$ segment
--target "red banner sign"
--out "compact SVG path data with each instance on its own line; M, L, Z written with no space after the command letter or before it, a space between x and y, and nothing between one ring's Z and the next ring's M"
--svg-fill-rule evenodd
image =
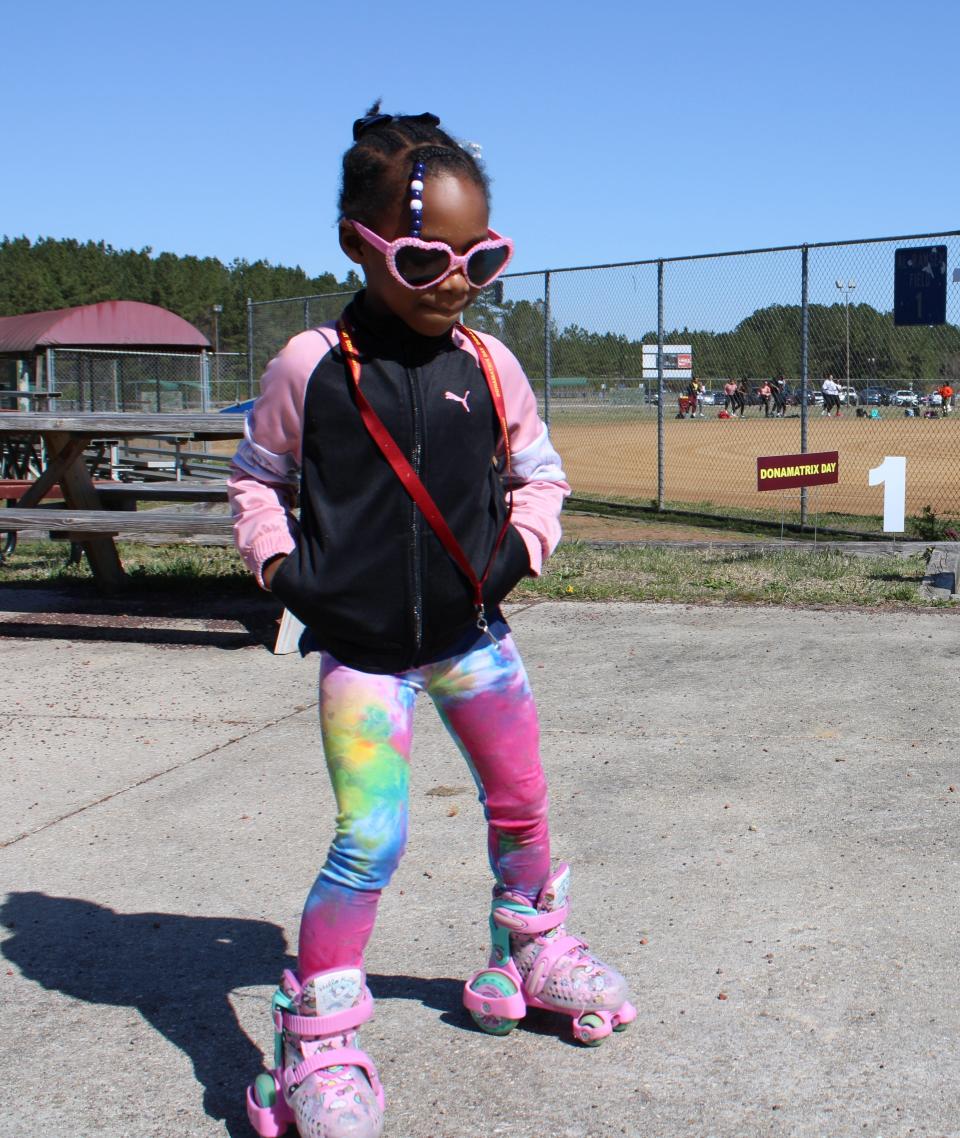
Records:
M835 483L839 481L838 464L838 452L820 452L782 456L757 457L757 490L762 491Z

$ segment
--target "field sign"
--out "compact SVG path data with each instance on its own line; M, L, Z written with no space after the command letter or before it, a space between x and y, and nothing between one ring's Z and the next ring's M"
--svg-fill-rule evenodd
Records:
M947 245L895 249L894 302L894 324L898 326L941 325L946 321Z
M839 481L838 466L838 452L811 453L757 458L757 491L778 490L814 485L835 483Z
M692 378L692 345L665 344L663 354L663 375L665 379L676 378ZM658 375L658 344L643 344L642 350L643 379L656 379Z

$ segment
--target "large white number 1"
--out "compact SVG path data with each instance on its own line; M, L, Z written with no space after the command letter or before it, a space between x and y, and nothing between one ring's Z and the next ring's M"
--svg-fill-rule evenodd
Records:
M901 533L905 528L906 457L886 456L879 466L869 470L869 486L884 485L884 508L883 531Z

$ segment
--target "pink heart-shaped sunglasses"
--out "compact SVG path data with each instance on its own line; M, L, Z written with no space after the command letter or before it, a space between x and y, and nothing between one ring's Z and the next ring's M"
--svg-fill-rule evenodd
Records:
M354 219L350 224L365 241L384 255L389 272L401 284L410 289L421 290L437 284L456 271L463 270L470 286L482 289L504 271L512 258L514 248L513 241L490 230L488 239L480 242L463 255L457 254L447 243L436 241L425 241L415 237L402 237L389 242Z

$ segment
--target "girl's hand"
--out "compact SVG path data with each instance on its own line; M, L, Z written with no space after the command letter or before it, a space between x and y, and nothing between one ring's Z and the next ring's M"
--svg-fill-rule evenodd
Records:
M274 575L286 559L286 555L277 555L270 560L262 569L262 576L265 588L269 591L271 586Z

